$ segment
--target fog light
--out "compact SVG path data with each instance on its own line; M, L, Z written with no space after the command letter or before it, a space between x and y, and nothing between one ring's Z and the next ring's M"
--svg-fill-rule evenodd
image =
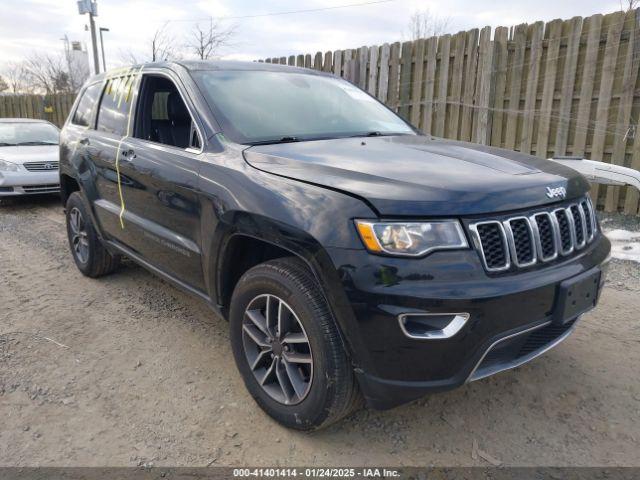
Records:
M446 339L451 338L457 334L462 328L470 317L469 313L407 313L399 315L398 320L403 333L410 338L417 339Z

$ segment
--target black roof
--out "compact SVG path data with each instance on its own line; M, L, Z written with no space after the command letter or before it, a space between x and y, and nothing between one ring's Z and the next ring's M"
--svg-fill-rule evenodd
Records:
M175 62L188 70L238 70L261 71L298 71L306 73L322 73L315 70L285 65L262 62L236 61L228 60L187 60Z
M114 69L99 74L90 79L93 81L114 75L121 74L128 71L134 71L143 68L167 68L175 70L178 67L190 71L197 71L208 70L215 71L234 70L257 71L271 71L294 72L317 75L331 75L327 73L305 68L262 62L236 61L230 60L179 60L181 61L163 62L153 62L126 66Z

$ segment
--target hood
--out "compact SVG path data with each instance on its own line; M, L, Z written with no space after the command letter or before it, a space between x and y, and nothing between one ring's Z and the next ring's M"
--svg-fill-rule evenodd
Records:
M547 188L565 187L568 199L583 195L590 188L586 179L573 170L550 161L515 152L468 143L412 135L385 137L351 138L252 146L244 151L246 162L263 171L342 191L363 199L382 216L454 216L499 212L544 205L562 200L547 197Z
M0 146L0 158L16 164L22 164L26 162L59 162L59 145L39 145L35 146Z

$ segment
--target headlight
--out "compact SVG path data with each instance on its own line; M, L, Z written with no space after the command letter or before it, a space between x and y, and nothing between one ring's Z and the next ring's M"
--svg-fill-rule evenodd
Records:
M16 164L14 164L5 160L0 159L0 171L5 171L14 172L19 170L19 166Z
M468 248L468 244L460 223L455 220L444 220L424 222L375 222L364 220L355 220L356 226L363 243L370 252L377 253L384 253L396 256L420 256L436 250Z

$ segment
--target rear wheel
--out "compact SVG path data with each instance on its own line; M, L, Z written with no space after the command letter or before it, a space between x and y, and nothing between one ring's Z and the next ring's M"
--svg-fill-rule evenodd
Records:
M327 426L348 414L358 406L360 397L351 365L347 356L335 322L314 278L304 264L295 258L285 258L264 263L247 271L238 282L232 298L230 320L232 346L237 366L250 393L265 412L285 426L302 430L311 430Z
M96 232L81 196L77 191L69 196L66 206L66 219L68 238L71 252L77 267L84 275L96 278L111 273L116 269L119 263L120 257L109 253L102 243Z

